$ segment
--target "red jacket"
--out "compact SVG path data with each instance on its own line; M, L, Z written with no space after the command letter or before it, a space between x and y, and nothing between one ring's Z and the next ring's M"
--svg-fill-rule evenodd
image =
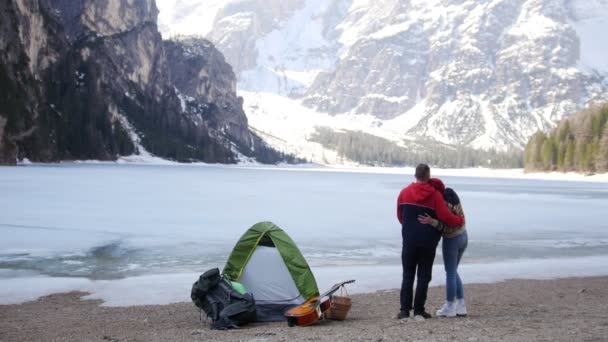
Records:
M397 203L397 217L400 223L403 225L403 207L408 206L425 207L431 209L435 212L438 219L449 226L461 226L465 223L463 217L458 216L451 213L446 204L441 193L438 192L434 187L427 183L416 182L411 184L400 192Z

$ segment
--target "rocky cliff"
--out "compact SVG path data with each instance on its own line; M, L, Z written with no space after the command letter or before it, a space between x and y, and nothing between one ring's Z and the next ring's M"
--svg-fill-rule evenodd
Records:
M208 41L200 40L163 41L155 23L158 13L154 0L8 0L0 3L0 82L3 90L0 96L0 163L10 163L25 158L35 161L86 159L113 160L121 156L148 152L161 157L179 161L196 161L232 163L241 155L254 157L270 163L283 157L270 149L249 129L247 119L242 110L242 100L237 97L235 75L221 54Z

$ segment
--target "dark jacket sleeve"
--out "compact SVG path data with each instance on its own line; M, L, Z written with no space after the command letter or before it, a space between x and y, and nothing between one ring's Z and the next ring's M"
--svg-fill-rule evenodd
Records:
M401 208L400 208L402 193L403 195L403 190L402 190L399 195L397 201L397 218L401 225L402 223L403 225L401 214Z
M435 205L435 209L438 219L443 222L449 226L462 226L464 223L464 218L454 214L450 212L442 196L439 192L435 192L433 196L434 196Z

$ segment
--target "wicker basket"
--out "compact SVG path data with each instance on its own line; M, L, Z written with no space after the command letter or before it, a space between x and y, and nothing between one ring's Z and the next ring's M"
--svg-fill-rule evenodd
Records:
M330 308L326 313L326 317L330 319L340 321L345 320L352 306L352 302L351 298L347 296L349 294L344 295L341 289L341 296L332 296L330 300L331 302Z

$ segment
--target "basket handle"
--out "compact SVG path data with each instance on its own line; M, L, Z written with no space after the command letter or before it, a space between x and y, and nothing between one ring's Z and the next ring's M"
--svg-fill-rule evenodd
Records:
M345 285L341 286L340 291L340 296L347 296L348 298L348 292L345 286L343 286Z

